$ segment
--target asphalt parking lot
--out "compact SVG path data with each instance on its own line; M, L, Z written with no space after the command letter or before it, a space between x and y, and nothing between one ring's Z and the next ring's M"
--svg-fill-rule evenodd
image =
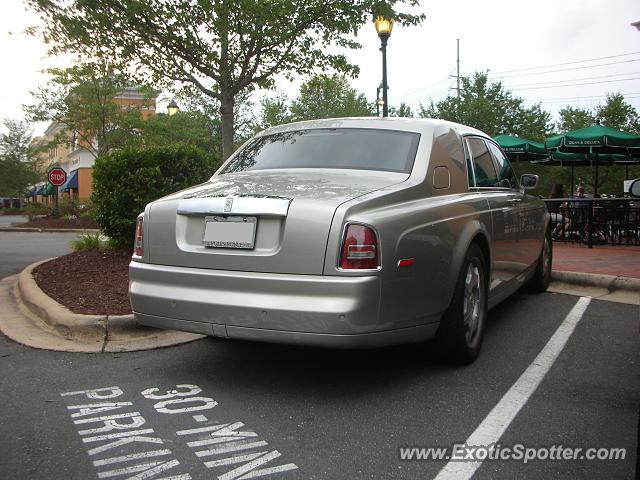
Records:
M70 242L78 237L78 233L52 233L30 232L4 232L0 231L0 278L19 272L28 265L34 262L66 254L71 252Z
M637 465L639 396L638 306L591 300L571 331L566 329L566 318L581 298L549 293L541 295L518 294L491 312L482 355L471 367L455 367L439 362L423 344L370 351L327 350L210 339L162 350L115 354L71 354L28 349L0 337L0 395L1 399L0 476L4 478L216 478L389 479L472 478L635 478ZM554 447L624 449L624 460L492 460L453 463L445 460L401 460L401 447L445 447L496 435L496 418L504 424L496 439L502 448L519 444L534 449ZM465 475L447 473L452 466L466 469ZM565 336L566 344L557 342L556 331ZM557 355L543 355L552 345Z

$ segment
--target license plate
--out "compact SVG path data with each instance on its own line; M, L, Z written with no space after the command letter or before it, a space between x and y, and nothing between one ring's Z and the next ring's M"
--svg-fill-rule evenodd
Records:
M254 248L257 217L231 216L233 217L207 216L205 219L205 225L202 244L207 247L224 248L253 249Z

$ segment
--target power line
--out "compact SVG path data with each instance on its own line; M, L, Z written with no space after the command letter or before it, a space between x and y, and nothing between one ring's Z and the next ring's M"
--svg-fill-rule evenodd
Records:
M575 78L564 80L558 80L542 82L531 83L523 84L518 84L511 86L505 86L508 88L526 87L531 86L542 85L557 84L561 83L581 81L586 80L591 80L624 76L640 74L640 72L627 72L623 73L597 76L589 77Z
M601 99L606 98L606 95L595 95L591 96L585 96L563 97L559 97L542 99L541 101L549 101L560 100L558 101L567 100L593 99ZM636 96L640 96L640 92L618 92L626 98Z
M589 102L593 102L597 100L601 100L607 98L603 96L599 96L597 97L575 97L565 99L551 100L540 100L534 103L550 104L561 103L579 103L585 101ZM625 100L630 99L640 98L640 94L638 95L624 95Z
M564 69L551 70L542 72L536 72L516 75L512 75L500 76L500 78L509 78L527 76L535 75L539 75L577 70L601 67L626 63L638 62L640 59L635 59L631 60L625 60L617 62L613 62L596 65L585 66L568 68ZM499 75L490 73L489 72L489 76L497 76Z
M438 91L429 95L423 96L408 102L410 104L417 104L415 105L422 103L423 100L429 99L433 99L433 98L449 92L449 91L453 89L453 86L455 82L452 82L449 87L446 88Z
M415 94L416 93L421 92L428 89L445 82L449 80L451 74L455 71L455 67L454 67L446 78L438 81L429 85L420 88L416 90L402 95L394 98L393 100L396 102L399 100L409 97Z
M561 66L576 64L615 58L640 54L640 52L631 52L628 53L613 55L602 57L581 60L570 62L565 62L561 63L542 66L532 67L503 71L493 73L494 75L498 75L504 73L510 73L531 70Z
M539 89L558 88L572 86L594 85L596 84L611 83L638 80L640 79L640 77L635 77L633 78L623 79L600 81L597 82L579 83L560 85L540 86L536 87L516 88L509 88L512 90L530 90Z

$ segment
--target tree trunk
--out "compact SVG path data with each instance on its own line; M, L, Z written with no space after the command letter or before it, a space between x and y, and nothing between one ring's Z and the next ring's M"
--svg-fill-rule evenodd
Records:
M229 39L228 24L223 21L220 30L220 43L221 47L220 58L220 73L223 79L219 82L220 86L220 105L221 123L222 145L222 160L224 161L232 154L234 147L234 107L235 97L233 93L229 91L228 85L232 84L230 72L229 49Z
M234 96L223 93L220 106L222 138L222 145L223 161L227 159L234 151L234 105L235 101Z

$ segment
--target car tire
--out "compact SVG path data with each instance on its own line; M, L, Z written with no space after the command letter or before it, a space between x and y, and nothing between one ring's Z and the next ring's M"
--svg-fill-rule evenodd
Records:
M472 244L466 254L457 279L452 301L442 318L436 337L436 346L444 359L454 364L468 364L473 362L477 357L480 351L484 333L487 310L488 270L485 258L478 245Z
M553 245L550 233L548 229L544 239L543 247L539 259L538 259L533 277L529 280L526 286L529 291L540 293L546 291L550 283L553 255Z

